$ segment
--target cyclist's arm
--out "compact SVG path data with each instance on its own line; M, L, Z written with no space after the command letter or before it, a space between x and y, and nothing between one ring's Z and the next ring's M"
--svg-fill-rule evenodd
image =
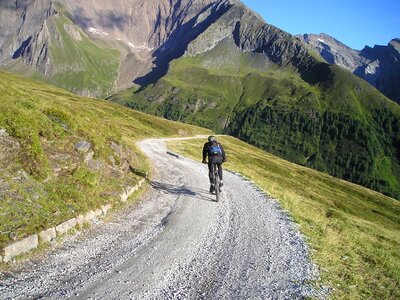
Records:
M208 149L208 145L206 142L203 147L203 161L206 161L207 154L208 150L207 147Z
M227 160L226 159L225 151L224 150L221 144L220 145L220 146L222 154L223 161Z

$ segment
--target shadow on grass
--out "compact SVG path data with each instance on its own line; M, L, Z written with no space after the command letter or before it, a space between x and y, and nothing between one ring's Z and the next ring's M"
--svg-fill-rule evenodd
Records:
M167 193L180 196L180 195L189 197L194 198L205 201L215 201L213 196L209 195L208 198L205 194L207 191L199 189L188 188L184 186L182 186L178 187L173 185L161 182L153 181L148 181L149 185L156 190L161 191L163 191Z

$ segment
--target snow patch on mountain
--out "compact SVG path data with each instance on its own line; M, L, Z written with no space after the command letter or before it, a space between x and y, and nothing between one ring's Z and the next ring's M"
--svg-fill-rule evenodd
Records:
M89 29L88 27L88 32L93 33L91 34L99 35L104 37L108 36L108 33L102 30L91 27Z
M147 51L149 52L154 50L155 48L153 47L149 47L146 45L145 44L141 45L134 45L133 43L129 42L128 43L129 47L134 50L143 51Z

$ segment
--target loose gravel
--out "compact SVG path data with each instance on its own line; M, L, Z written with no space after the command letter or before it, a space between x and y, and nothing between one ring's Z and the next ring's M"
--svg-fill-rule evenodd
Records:
M13 272L0 273L0 299L244 299L302 299L306 297L324 298L315 287L318 280L316 268L311 262L308 248L296 225L280 207L278 203L257 189L251 182L236 174L224 171L224 184L221 202L215 203L213 195L208 193L208 167L196 161L168 154L163 140L146 140L139 145L153 162L155 174L148 191L141 201L113 217L111 221L98 224L89 230L68 238L62 244L38 259L23 263Z

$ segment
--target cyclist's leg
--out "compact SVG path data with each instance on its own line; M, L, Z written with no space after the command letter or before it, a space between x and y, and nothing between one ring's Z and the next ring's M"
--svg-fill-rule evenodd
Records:
M210 184L213 184L213 164L211 160L211 158L208 163L209 175L209 180Z
M214 180L213 182L214 177L213 172L213 163L211 159L210 158L208 163L209 173L209 177L210 187L209 192L212 193L213 193L215 189L214 184Z
M221 163L217 163L218 170L218 174L221 181L222 181L223 178L222 165Z

